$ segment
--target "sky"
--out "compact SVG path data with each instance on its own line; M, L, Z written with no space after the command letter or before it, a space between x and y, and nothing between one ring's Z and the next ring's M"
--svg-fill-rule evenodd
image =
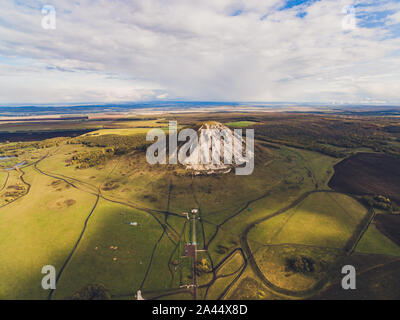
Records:
M400 104L400 0L213 0L0 0L0 104L17 104L152 101L159 100L293 102L341 104ZM55 9L55 16L52 10L42 9L47 5Z

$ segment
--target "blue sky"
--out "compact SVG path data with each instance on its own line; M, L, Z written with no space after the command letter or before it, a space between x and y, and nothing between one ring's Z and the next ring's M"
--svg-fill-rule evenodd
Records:
M174 99L231 101L282 101L307 102L385 104L400 104L400 1L388 0L379 1L315 0L210 0L194 1L172 0L81 0L77 1L51 0L1 0L0 8L0 103L18 103L109 102ZM52 5L56 10L56 30L42 29L42 10L43 5Z
M295 7L295 6L304 5L310 5L314 2L320 0L288 0L290 1L285 1L283 7L282 5L281 10L289 9Z

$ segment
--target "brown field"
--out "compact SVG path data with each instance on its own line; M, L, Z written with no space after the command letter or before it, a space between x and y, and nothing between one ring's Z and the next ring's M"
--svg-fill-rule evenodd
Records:
M89 132L94 131L89 129L79 129L77 130L69 130L47 131L38 131L28 132L24 131L18 132L0 132L0 142L24 142L39 141L53 138L62 137L76 137Z
M394 242L398 245L400 245L400 215L384 214L380 214L375 217L377 229Z
M400 158L383 154L365 153L359 153L344 160L335 166L335 172L328 186L337 191L354 194L379 194L388 196L397 203L400 203Z
M340 281L331 286L321 293L312 299L331 300L341 299L350 300L395 300L400 299L400 279L398 276L398 271L400 268L400 260L395 260L388 262L379 264L368 268L360 272L357 272L357 290L343 290Z

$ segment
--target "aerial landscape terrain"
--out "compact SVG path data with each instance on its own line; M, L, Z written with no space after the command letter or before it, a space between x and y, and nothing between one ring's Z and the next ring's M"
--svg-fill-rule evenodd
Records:
M209 107L203 108L199 102L198 110L185 113L162 109L55 115L42 114L33 107L20 118L2 114L0 125L0 274L0 299L138 299L138 290L144 299L397 299L400 295L400 133L398 109L372 112L333 110L329 112L237 111L232 106L223 111ZM229 128L254 129L254 172L250 175L237 176L234 172L203 174L179 164L151 165L146 161L146 133L154 127L168 132L168 121L178 121L178 132L184 128L196 128L205 123L217 123ZM48 291L41 288L41 267L52 264L57 271L57 289ZM343 290L340 284L342 278L341 267L350 264L357 269L357 290ZM191 241L197 244L197 260L184 252Z
M13 315L25 310L31 318L34 304L42 315L52 306L64 311L82 315L69 306L87 304L93 318L93 312L121 312L124 305L129 315L190 317L200 315L237 315L250 318L271 316L271 306L281 317L290 310L297 318L303 305L308 316L327 300L400 300L400 0L392 0L82 0L0 0L0 302L11 306ZM328 310L348 315L348 309L358 313L361 308L332 308ZM109 300L96 305L79 300Z

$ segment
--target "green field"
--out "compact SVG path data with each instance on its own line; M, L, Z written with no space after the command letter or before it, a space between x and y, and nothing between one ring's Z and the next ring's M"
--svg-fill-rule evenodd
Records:
M266 244L277 244L290 243L335 248L341 248L351 236L353 231L364 216L366 209L356 201L344 195L333 193L320 192L312 194L305 199L298 205L279 216L274 217L256 226L249 235L249 239L255 241Z
M363 237L360 241L355 251L362 253L383 254L387 255L400 256L400 248L388 238L378 231L376 227L372 223Z
M256 122L250 121L234 121L236 122L230 122L225 124L232 127L246 127L256 124Z

